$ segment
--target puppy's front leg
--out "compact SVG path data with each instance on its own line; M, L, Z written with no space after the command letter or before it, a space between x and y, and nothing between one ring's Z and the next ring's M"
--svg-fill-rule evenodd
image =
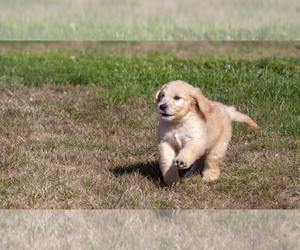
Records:
M173 161L174 165L180 169L186 169L188 168L197 160L204 154L204 147L203 143L199 140L194 140L190 141L182 148L177 156L178 157L175 157Z
M163 142L158 145L159 150L159 164L164 180L167 185L172 185L180 182L180 179L177 167L173 165L173 160L176 155L176 153L174 149L170 144L166 142Z

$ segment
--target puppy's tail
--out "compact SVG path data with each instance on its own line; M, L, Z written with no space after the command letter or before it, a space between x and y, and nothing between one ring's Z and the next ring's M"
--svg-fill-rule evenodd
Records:
M257 130L259 127L251 118L244 114L237 111L236 110L233 106L226 106L227 111L230 116L231 120L237 122L242 123L250 127Z

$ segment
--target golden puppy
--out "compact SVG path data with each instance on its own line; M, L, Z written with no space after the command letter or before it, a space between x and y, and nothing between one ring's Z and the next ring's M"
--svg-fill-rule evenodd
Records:
M211 101L205 98L199 88L196 88L185 82L181 81L173 81L162 86L162 88L155 93L155 98L158 111L161 115L158 131L159 164L164 180L167 185L172 185L180 181L178 169L187 169L191 167L187 174L194 173L197 169L196 161L205 154L205 163L203 171L203 180L208 181L214 180L218 178L220 173L219 166L224 156L232 134L232 128L231 121L241 122L254 129L259 129L258 125L246 115L236 111L234 107L226 106L218 102Z

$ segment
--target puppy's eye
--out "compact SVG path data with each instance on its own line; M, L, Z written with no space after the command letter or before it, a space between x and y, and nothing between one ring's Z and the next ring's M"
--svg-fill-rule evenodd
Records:
M182 99L178 96L175 96L174 99L177 100Z
M161 98L164 98L166 96L163 94L161 94Z

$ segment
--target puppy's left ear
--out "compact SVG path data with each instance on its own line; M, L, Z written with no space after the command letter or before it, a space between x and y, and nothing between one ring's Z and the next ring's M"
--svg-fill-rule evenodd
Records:
M199 88L194 88L194 91L193 96L192 96L195 101L196 107L205 117L210 113L212 112L212 106L210 101L206 98L204 96Z

